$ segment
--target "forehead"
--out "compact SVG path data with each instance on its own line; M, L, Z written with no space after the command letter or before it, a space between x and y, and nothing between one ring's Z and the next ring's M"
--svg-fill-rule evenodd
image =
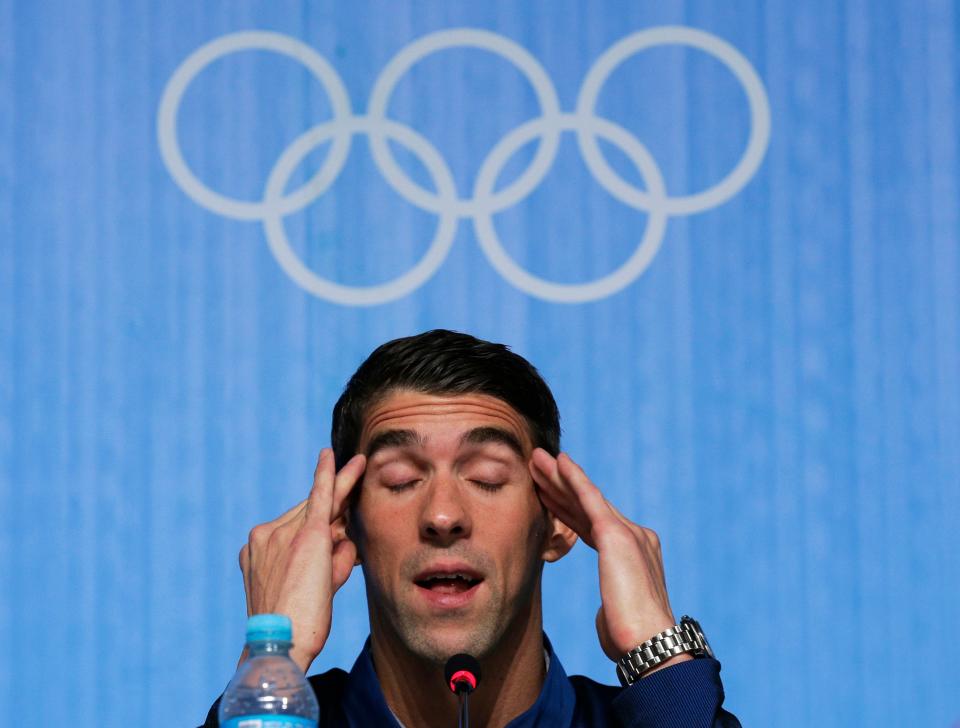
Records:
M492 396L483 394L445 395L433 395L407 390L395 390L370 407L365 417L358 449L362 452L373 437L388 430L412 430L441 436L446 433L455 436L477 427L498 427L512 432L528 451L532 448L531 440L526 421L516 410L504 401Z

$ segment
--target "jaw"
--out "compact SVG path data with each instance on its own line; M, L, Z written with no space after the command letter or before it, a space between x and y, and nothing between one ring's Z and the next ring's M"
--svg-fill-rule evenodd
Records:
M534 703L545 679L540 585L538 578L535 586L512 604L499 604L496 610L485 599L478 610L448 611L439 616L411 612L378 600L367 587L373 661L385 699L393 711L408 725L434 725L446 712L457 710L453 694L443 688L443 666L452 655L465 651L480 660L485 674L485 689L471 698L471 710L484 717L479 724L504 724ZM484 620L494 612L498 618Z
M432 665L443 665L449 657L460 652L466 652L482 660L505 651L511 653L528 642L536 643L538 655L542 648L542 622L540 585L538 577L531 591L525 591L525 597L507 604L497 597L497 589L486 580L459 594L432 594L414 584L404 600L384 599L367 586L367 596L372 642L387 659L402 664L411 660Z
M374 641L387 648L396 657L403 655L433 664L444 664L449 657L460 652L469 652L476 655L488 653L503 634L502 611L493 606L485 583L481 582L467 590L456 593L435 592L413 585L405 604L393 609L372 601L369 594L371 635Z

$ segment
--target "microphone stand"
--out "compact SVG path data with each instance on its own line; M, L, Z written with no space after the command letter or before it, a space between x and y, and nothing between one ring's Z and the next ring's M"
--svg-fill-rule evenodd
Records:
M469 728L469 716L468 701L469 693L466 689L461 689L457 691L458 693L460 706L459 719L459 728Z
M459 702L459 728L469 728L469 704L468 695L478 686L480 679L480 663L472 656L465 653L459 653L448 660L444 669L444 677L448 688L458 696Z

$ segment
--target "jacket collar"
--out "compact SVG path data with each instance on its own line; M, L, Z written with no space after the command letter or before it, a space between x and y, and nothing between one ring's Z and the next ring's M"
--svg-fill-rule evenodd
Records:
M352 726L400 726L385 700L372 661L369 637L349 674L343 698L343 707L348 724ZM553 650L549 640L544 634L544 647L549 665L542 689L536 701L531 707L508 724L508 728L553 728L570 725L574 714L575 693L561 664Z

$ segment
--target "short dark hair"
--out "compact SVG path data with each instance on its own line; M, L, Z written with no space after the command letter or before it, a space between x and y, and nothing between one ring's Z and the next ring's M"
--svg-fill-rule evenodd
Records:
M404 389L435 395L486 394L502 400L522 415L527 424L533 444L556 456L560 450L560 430L559 411L551 391L535 367L504 345L481 340L465 333L436 329L412 336L392 340L375 349L351 377L333 410L331 441L338 470L356 453L365 417L369 408L391 392Z

